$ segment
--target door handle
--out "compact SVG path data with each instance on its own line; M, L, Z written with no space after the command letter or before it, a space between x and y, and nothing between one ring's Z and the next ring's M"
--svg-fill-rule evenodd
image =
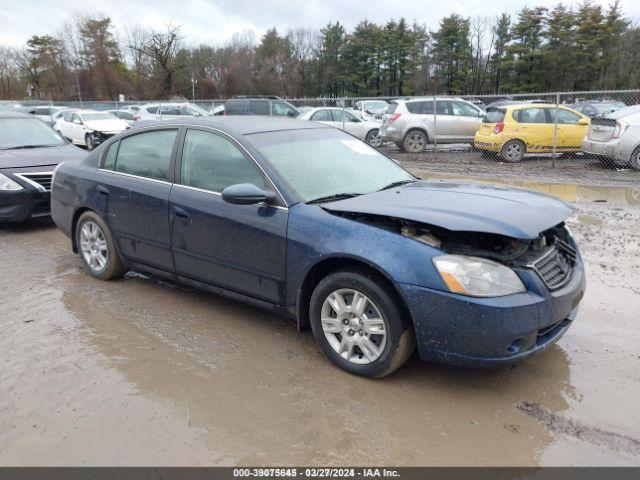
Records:
M173 207L173 209L174 215L184 221L189 220L190 216L188 212L183 209L179 207Z
M109 190L105 187L101 185L100 185L96 187L97 192L103 195L109 195Z

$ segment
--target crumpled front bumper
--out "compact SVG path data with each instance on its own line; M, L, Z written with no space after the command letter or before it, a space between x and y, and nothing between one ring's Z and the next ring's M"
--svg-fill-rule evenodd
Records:
M489 368L518 362L551 346L561 338L575 319L586 285L584 268L580 258L574 268L570 281L559 290L549 291L533 270L523 269L516 270L527 288L527 292L494 298L476 298L405 284L397 284L405 300L413 320L420 359L477 368Z

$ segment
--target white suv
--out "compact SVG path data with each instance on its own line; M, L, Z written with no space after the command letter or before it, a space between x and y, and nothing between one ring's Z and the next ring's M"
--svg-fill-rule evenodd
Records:
M417 153L423 151L428 143L436 142L441 143L472 143L485 112L472 103L461 99L446 97L438 98L427 97L392 101L383 118L380 134L383 140L395 142L402 150L411 153ZM436 113L434 116L434 103L436 108Z

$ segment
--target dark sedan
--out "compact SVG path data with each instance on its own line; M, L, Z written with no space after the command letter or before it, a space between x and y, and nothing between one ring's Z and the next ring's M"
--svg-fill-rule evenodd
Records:
M0 112L0 223L17 222L24 221L31 217L49 215L51 179L54 168L61 162L79 160L86 155L84 151L70 144L49 126L40 120L24 113L14 112Z
M147 123L114 137L78 164L61 164L53 178L52 217L68 237L90 275L111 280L131 269L181 282L265 307L296 319L300 329L311 328L320 347L333 362L352 373L380 378L400 367L417 346L421 359L481 367L513 363L556 343L573 322L586 284L578 247L563 222L573 212L568 205L552 197L525 191L419 180L377 150L339 130L312 122L254 117L230 117L218 119L192 119Z

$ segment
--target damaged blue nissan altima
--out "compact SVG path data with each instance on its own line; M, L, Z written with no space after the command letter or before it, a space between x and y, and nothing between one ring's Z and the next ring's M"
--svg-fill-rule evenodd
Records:
M421 359L477 367L489 367L517 362L552 345L567 331L574 319L585 288L585 274L578 248L564 222L573 210L565 203L550 196L521 190L418 179L377 150L343 132L321 124L290 119L224 117L213 119L187 119L145 123L110 139L80 163L64 163L55 170L52 191L52 218L68 237L88 272L99 279L114 279L133 269L258 305L294 318L302 330L310 327L319 346L335 364L350 372L369 377L383 377L400 367L416 349Z

